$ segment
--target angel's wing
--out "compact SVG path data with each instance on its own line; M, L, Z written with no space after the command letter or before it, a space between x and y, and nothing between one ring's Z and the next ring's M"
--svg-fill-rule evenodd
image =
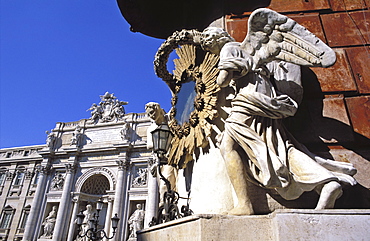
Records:
M305 28L297 23L293 20L270 9L261 8L253 12L250 17L248 23L248 33L244 41L242 42L241 47L248 52L253 59L253 70L263 64L278 59L300 65L312 67L330 67L335 63L336 59L335 52L317 37Z

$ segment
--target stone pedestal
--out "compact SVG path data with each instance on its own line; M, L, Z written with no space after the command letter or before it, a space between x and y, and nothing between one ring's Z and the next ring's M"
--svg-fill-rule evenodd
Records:
M296 240L314 241L319 240L369 240L370 234L370 210L323 210L319 211L302 209L279 210L267 215L239 216L213 215L195 215L145 229L138 232L138 241L160 241L165 240L188 241L235 240L262 240L266 241L285 240L283 241Z

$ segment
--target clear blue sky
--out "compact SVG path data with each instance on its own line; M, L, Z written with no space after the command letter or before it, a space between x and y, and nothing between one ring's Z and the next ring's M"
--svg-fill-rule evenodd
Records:
M115 0L0 0L0 42L0 148L40 144L44 144L46 137L45 131L54 128L56 122L69 122L91 117L86 111L92 104L100 101L99 95L103 95L107 91L116 95L119 100L130 102L125 108L127 113L134 112L144 112L144 105L150 101L158 101L167 112L170 107L170 93L165 83L154 74L153 61L157 49L164 40L148 37L140 33L129 32L129 25L122 16Z

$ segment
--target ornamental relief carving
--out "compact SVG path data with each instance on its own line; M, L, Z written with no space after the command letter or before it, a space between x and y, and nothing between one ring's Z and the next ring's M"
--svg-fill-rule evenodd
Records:
M133 178L132 182L131 187L137 188L138 187L145 187L147 186L148 168L135 168L135 172L133 172Z

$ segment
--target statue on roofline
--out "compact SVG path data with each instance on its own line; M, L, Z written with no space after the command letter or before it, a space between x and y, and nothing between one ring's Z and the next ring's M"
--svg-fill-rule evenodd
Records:
M248 34L242 43L237 42L223 29L211 27L206 29L201 33L191 30L184 30L171 36L179 44L190 44L199 45L206 51L219 56L218 68L219 72L216 79L217 85L223 88L231 87L235 92L231 97L231 107L228 111L228 116L225 121L224 129L217 139L221 153L226 165L227 172L238 199L238 204L226 213L233 215L249 215L254 213L246 183L250 182L267 189L275 189L285 200L294 200L301 196L303 192L315 190L320 196L316 209L333 208L336 200L341 196L343 186L352 186L356 184L356 180L352 176L357 172L351 163L338 162L320 157L312 153L304 146L296 141L283 125L282 119L295 115L302 97L303 92L300 80L300 65L312 67L330 67L336 62L335 52L309 31L291 19L268 9L258 9L251 14L248 24ZM169 85L171 89L175 89L175 85L171 82L173 77L168 75L164 79ZM160 64L160 57L156 59ZM158 73L162 74L160 67Z
M125 114L125 110L123 106L128 104L128 102L124 101L119 101L116 96L115 97L113 93L106 92L105 94L100 96L101 101L100 102L98 106L96 103L91 104L93 105L86 111L91 111L91 116L89 119L89 123L94 124L98 123L99 122L110 122L115 120L116 121L122 120Z

